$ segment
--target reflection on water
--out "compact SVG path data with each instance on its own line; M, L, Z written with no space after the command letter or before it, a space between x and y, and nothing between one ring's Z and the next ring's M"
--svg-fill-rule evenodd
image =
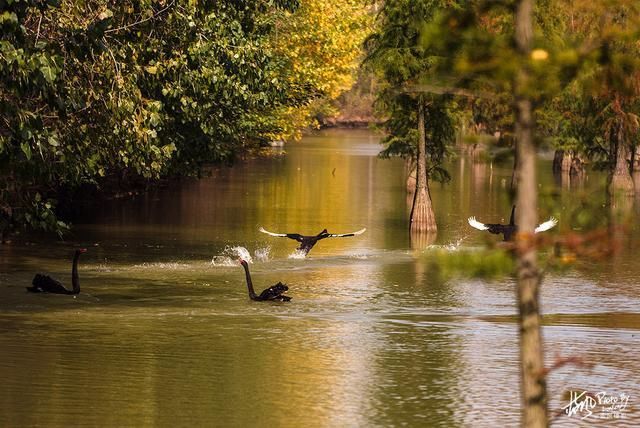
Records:
M81 209L68 243L18 243L0 248L0 426L66 426L80 424L110 426L168 425L295 426L514 426L518 420L518 359L513 280L444 279L421 253L481 248L488 236L467 227L465 218L474 215L487 222L503 221L510 211L508 188L511 164L478 164L461 157L451 167L452 183L431 186L439 228L437 237L409 237L403 161L376 159L378 136L364 131L327 131L305 139L303 143L287 147L288 156L253 160L230 169L213 170L211 178L179 183L134 199ZM640 402L638 343L640 325L636 229L625 230L620 254L597 263L580 261L563 273L548 272L542 289L547 357L576 355L596 364L591 370L565 366L549 376L553 410L563 407L562 392L569 388L630 394L630 410L614 426L639 426ZM549 161L540 161L541 218L554 214L560 221L558 229L565 232L607 215L604 177L592 173L570 183L555 183ZM35 272L46 271L69 283L71 244L90 247L80 262L82 292L79 296L29 295L24 290ZM292 258L297 242L258 233L260 226L276 231L311 234L326 228L336 234L367 227L367 232L357 237L328 239L318 242L307 258ZM238 256L252 261L253 280L260 290L280 280L290 285L290 304L249 302ZM573 426L577 419L558 418L557 426ZM597 219L581 218L584 207L591 207ZM632 206L618 205L627 217L637 215Z

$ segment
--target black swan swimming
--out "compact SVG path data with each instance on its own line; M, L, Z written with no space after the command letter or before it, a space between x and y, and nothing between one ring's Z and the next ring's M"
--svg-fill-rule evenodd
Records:
M287 302L291 300L291 297L282 294L288 290L288 287L280 282L262 291L260 295L256 295L253 286L249 270L247 261L240 259L240 263L244 268L246 276L246 280L249 296L253 301L278 301Z
M511 241L515 232L517 232L517 226L515 223L515 204L512 208L510 220L509 224L505 225L499 224L484 224L477 221L475 217L470 217L468 220L469 225L479 230L486 230L493 234L503 234L504 241ZM546 231L554 227L557 223L557 219L551 217L545 222L540 224L534 229L534 233Z
M344 234L331 234L325 229L317 235L305 236L298 234L282 234L269 232L260 226L260 231L269 235L279 237L286 237L295 240L301 244L296 250L303 252L306 256L319 240L327 238L340 237L347 237L359 235L365 232L367 228L364 228L358 231Z
M36 274L32 282L33 287L25 287L30 292L40 292L71 295L80 293L80 287L77 267L80 254L85 253L87 249L76 249L74 255L72 269L72 290L69 290L63 286L60 282L46 275Z

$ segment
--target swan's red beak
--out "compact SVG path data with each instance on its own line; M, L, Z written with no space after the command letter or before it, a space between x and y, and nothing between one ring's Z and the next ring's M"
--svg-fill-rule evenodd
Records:
M239 259L239 264L241 265L247 262L243 259Z

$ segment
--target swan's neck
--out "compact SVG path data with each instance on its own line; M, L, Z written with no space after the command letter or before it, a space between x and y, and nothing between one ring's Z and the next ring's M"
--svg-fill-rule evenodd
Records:
M80 288L78 272L78 262L80 254L78 251L74 256L72 268L72 290L73 294L77 294L80 292Z
M251 299L255 299L257 296L254 290L249 270L248 265L243 264L243 267L245 271L247 287L248 288L249 296Z

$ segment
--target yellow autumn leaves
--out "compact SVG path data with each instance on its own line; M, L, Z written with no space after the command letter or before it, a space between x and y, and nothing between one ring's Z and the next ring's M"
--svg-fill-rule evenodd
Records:
M299 8L293 13L289 13L277 23L277 29L272 41L276 52L290 62L292 72L288 77L292 83L307 88L312 88L318 95L317 100L302 106L284 108L276 114L277 127L281 132L267 136L275 140L298 139L302 128L318 125L313 116L326 106L327 101L334 99L353 84L355 72L358 66L363 41L370 31L373 20L373 15L363 0L301 0Z

